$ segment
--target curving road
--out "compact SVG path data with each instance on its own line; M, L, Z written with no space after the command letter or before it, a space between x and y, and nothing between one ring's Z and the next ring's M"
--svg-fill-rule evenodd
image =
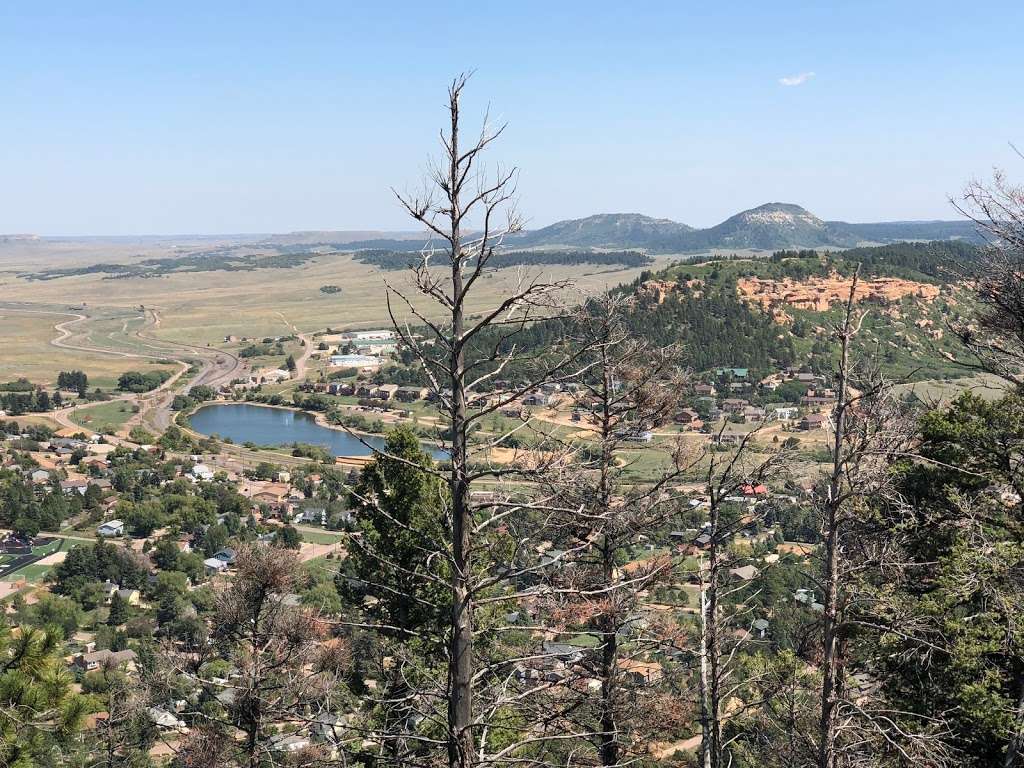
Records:
M0 305L1 310L28 314L65 316L71 319L53 324L58 335L49 341L52 346L68 350L126 358L156 360L172 360L180 367L176 373L154 390L141 394L127 393L113 397L113 401L129 401L139 406L139 411L126 422L126 428L147 423L162 433L172 422L174 414L170 407L176 394L186 393L194 386L201 384L216 387L238 377L245 367L241 359L231 353L199 346L164 340L144 333L142 327L132 333L146 347L154 350L154 354L108 349L70 341L74 336L78 325L90 319L90 315L73 311L60 311L22 306ZM69 419L74 406L52 412L53 416L63 427L81 428ZM194 357L200 361L200 371L185 387L177 388L178 381L190 369ZM155 328L160 326L160 312L154 308L144 308L147 328ZM182 352L188 353L188 359L182 359Z

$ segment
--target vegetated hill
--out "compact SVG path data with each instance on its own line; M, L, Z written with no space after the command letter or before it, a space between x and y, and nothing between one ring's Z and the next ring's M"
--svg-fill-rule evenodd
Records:
M746 249L773 250L785 248L850 247L866 242L884 243L911 240L963 239L974 243L980 240L970 221L949 221L854 223L822 220L799 205L775 202L741 212L710 228L698 229L666 219L655 219L637 214L609 214L559 222L544 228L517 236L513 241L518 246L543 247L569 247L640 248L653 252L697 252L715 249Z
M561 221L539 230L523 233L512 240L517 246L528 245L571 245L577 247L620 247L624 243L631 243L636 247L653 248L662 243L669 243L694 231L693 227L667 219L658 219L634 213L617 214L599 214L580 219Z
M653 259L640 251L549 250L539 251L497 251L488 262L489 268L498 269L517 266L566 265L578 265L585 264L623 268L633 268L647 266L653 263ZM355 260L372 265L384 270L408 269L419 257L408 251L381 249L368 249L355 252Z
M412 241L421 245L426 238L422 232L389 232L369 230L355 231L326 231L299 231L275 234L263 238L260 242L269 245L317 245L346 246L351 247L353 243L365 242L369 241L376 242L384 240L403 242Z
M832 231L825 222L799 205L775 202L766 204L737 214L717 225L691 234L689 251L700 248L726 248L766 250L793 247L845 246L857 244L854 240Z
M838 234L846 234L854 237L861 242L870 242L885 243L914 240L926 241L943 240L962 240L976 244L984 242L973 221L967 220L950 221L935 220L931 221L901 221L870 223L851 223L835 221L826 222L830 229Z
M962 376L966 371L954 362L962 351L947 325L970 310L960 282L975 268L982 251L972 244L959 241L930 242L906 242L844 250L787 250L775 252L770 258L730 258L674 265L655 274L644 272L631 288L647 307L646 318L639 318L638 327L647 327L649 338L660 338L663 317L681 313L695 319L706 313L726 313L734 322L718 326L693 321L687 336L679 339L685 347L691 340L703 344L703 349L688 355L697 371L720 365L734 365L762 371L788 364L803 365L824 372L834 363L827 329L838 320L842 302L836 299L827 310L809 308L799 296L817 291L830 278L848 277L858 270L864 281L895 278L908 282L906 293L895 291L896 298L886 298L886 290L864 293L866 316L863 334L858 339L858 352L879 361L889 376L914 380ZM736 284L750 278L787 284L786 295L793 294L795 304L777 295L778 303L766 309L758 296L747 294L746 307L770 330L759 337L764 348L751 347L742 335L752 333L735 319L743 316L731 303L741 303ZM926 290L914 286L921 283L937 287ZM793 290L805 284L809 291Z

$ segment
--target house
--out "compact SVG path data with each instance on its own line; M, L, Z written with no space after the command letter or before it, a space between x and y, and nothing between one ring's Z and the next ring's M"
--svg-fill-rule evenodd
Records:
M739 398L727 398L722 401L721 407L724 412L731 413L740 413L751 404L747 400Z
M796 419L799 413L798 407L784 404L770 404L765 408L769 419L784 421L788 421Z
M147 709L150 721L160 729L165 730L175 730L183 733L187 733L188 729L185 723L174 714L161 707L154 706Z
M375 388L370 396L375 399L389 401L393 399L399 388L398 385L392 384L382 384Z
M749 406L743 409L742 414L743 421L746 423L757 423L763 421L764 413L761 409L753 406Z
M129 605L134 606L139 605L141 598L141 594L138 589L126 588L120 588L115 592L123 601Z
M395 339L395 331L390 329L372 329L374 330L352 331L346 331L341 334L341 339L348 341L378 341L391 340Z
M827 415L820 413L812 413L803 417L799 424L799 428L804 431L810 431L820 429L824 427L827 421Z
M236 552L233 548L225 547L214 554L213 557L223 562L228 565L234 564L237 556Z
M403 386L398 388L395 394L397 400L404 402L412 402L425 399L428 393L427 387L409 386Z
M60 482L61 491L66 495L72 495L76 493L84 496L89 485L89 481L82 479L68 479Z
M742 486L741 491L744 496L760 496L767 495L768 491L767 487L763 484L747 484Z
M701 383L694 386L694 392L697 396L710 397L714 397L718 391L712 384Z
M622 439L629 442L648 443L652 442L653 438L653 433L648 430L643 430L639 431L631 431L621 435Z
M690 426L695 429L699 429L699 425L703 425L698 412L693 409L685 408L675 415L674 420L678 423L683 425Z
M106 667L122 667L134 662L136 655L133 650L113 651L105 649L77 655L72 663L87 672Z
M207 465L202 463L194 465L190 471L191 476L197 481L212 481L215 475L214 471Z
M633 659L625 658L620 660L618 665L620 670L627 679L636 684L643 685L649 685L659 682L663 677L663 669L661 665L655 662L645 662Z
M296 522L324 525L326 524L327 516L326 509L322 506L314 506L304 506L294 520Z
M50 481L50 472L45 470L40 469L32 472L30 476L32 483L37 484L44 484Z
M228 567L228 563L216 557L212 557L204 560L203 562L207 575L214 575L226 571Z
M758 575L759 571L754 565L747 565L731 569L730 570L730 574L739 579L745 581L749 581L753 579Z
M372 398L377 388L372 384L368 382L364 382L355 387L354 393L357 397L364 398Z
M770 625L768 619L760 618L753 621L751 627L755 636L760 639L765 639L768 633L768 630Z
M124 524L122 520L114 519L101 524L97 529L97 535L101 537L116 537L124 535Z
M552 393L545 393L540 391L536 391L527 394L523 399L523 404L527 406L548 406L557 403L558 397Z

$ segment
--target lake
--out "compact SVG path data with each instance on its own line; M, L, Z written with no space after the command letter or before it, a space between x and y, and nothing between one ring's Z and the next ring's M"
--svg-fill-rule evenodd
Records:
M249 442L259 445L289 445L295 442L321 446L327 449L335 456L368 456L373 452L359 440L346 432L325 427L317 423L314 416L300 411L236 403L232 404L215 404L202 407L191 416L190 421L193 429L205 435L216 435L239 444ZM385 442L384 437L364 435L363 439L373 448L383 449ZM431 446L424 445L424 449L436 458L444 458L446 453Z

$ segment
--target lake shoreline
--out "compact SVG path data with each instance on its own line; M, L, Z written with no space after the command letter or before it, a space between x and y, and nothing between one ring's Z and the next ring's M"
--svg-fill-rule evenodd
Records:
M323 412L309 411L292 406L244 401L210 401L202 404L191 413L188 418L191 430L210 438L214 433L222 439L229 438L236 444L242 445L246 442L258 443L251 439L240 440L231 435L226 435L214 430L204 430L195 426L193 420L201 411L212 408L222 409L249 406L296 414L310 420L316 427L347 437L368 452L360 454L346 453L331 453L338 459L363 459L381 450L369 444L364 438L372 438L383 443L386 438L385 433L373 433L332 424L327 419ZM284 442L263 444L273 448L289 448L297 443L314 445L331 449L331 444L297 438ZM435 453L441 452L437 447L421 440L426 450Z

